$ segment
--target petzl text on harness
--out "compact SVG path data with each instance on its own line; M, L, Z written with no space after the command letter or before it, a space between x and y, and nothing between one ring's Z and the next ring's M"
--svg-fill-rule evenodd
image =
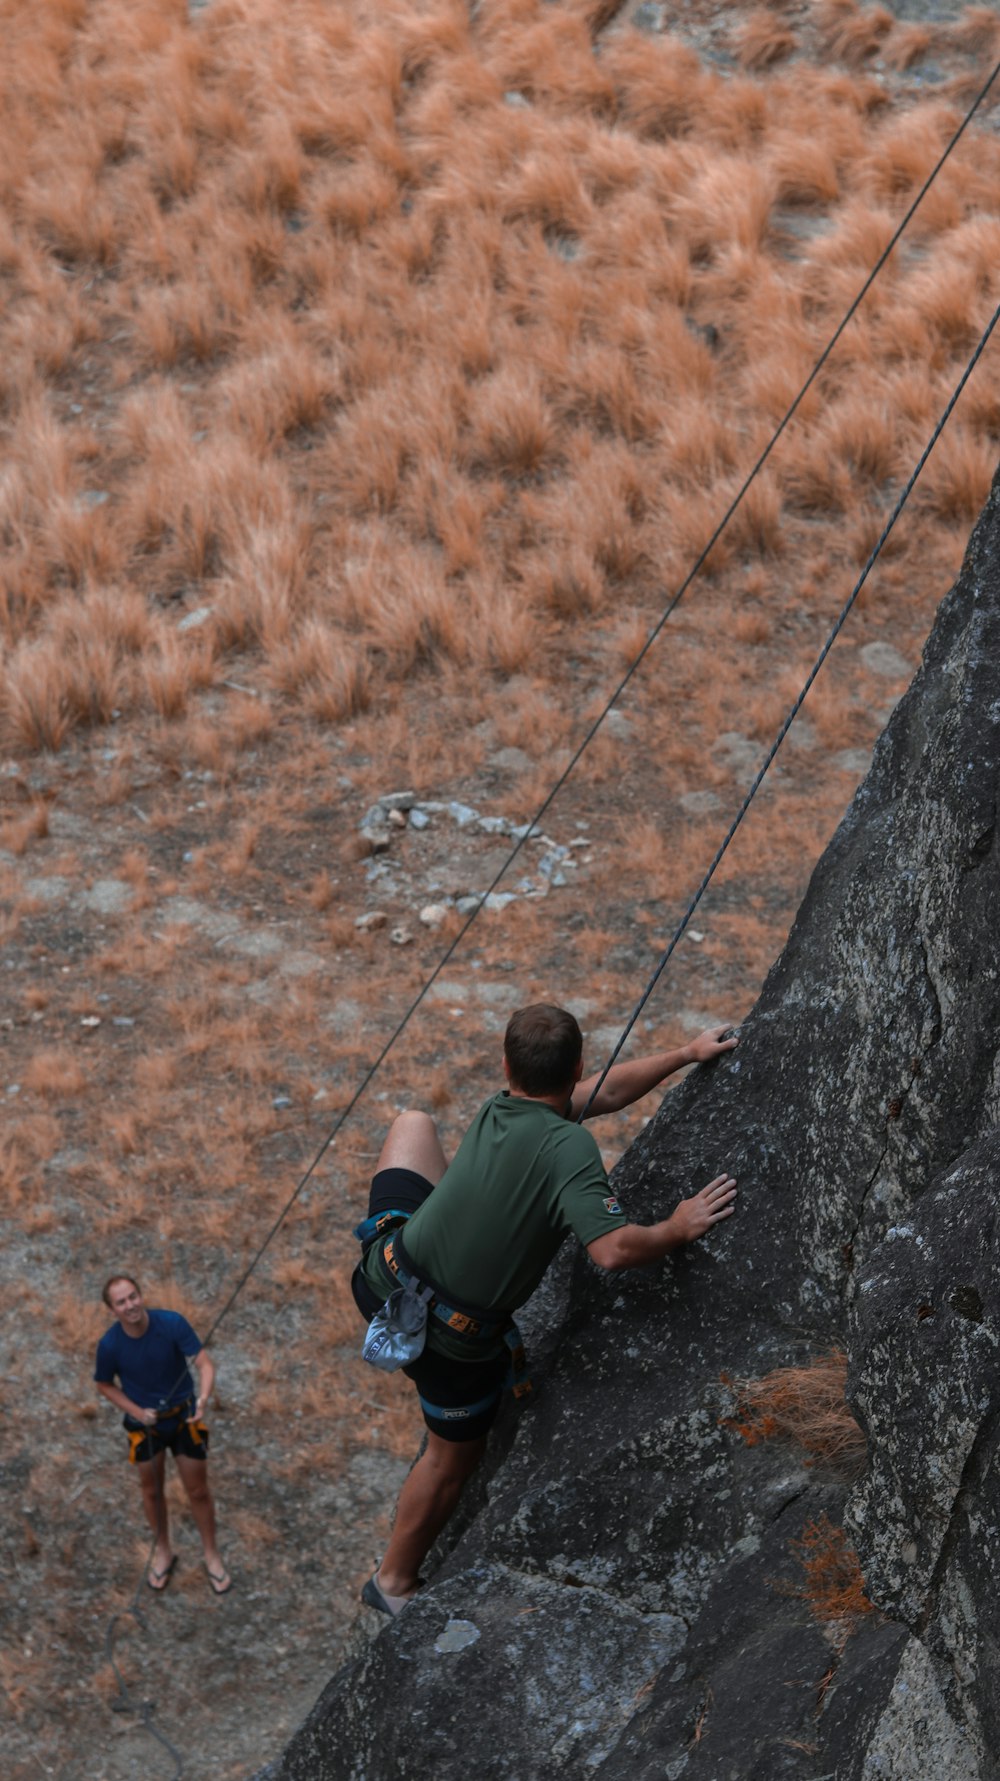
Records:
M391 1372L416 1360L424 1350L429 1302L433 1295L431 1289L412 1279L405 1285L394 1288L383 1305L370 1321L363 1346L363 1360L382 1370Z

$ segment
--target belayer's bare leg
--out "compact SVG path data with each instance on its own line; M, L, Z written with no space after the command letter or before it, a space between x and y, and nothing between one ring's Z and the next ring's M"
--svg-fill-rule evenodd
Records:
M207 1481L207 1461L178 1454L176 1460L178 1470L188 1498L193 1518L201 1539L205 1565L217 1594L228 1590L230 1579L217 1547L214 1505Z
M480 1461L488 1444L485 1436L471 1441L451 1442L428 1431L426 1447L409 1474L399 1496L392 1535L376 1577L379 1588L389 1598L408 1598L416 1591L421 1563L458 1503L464 1485Z
M408 1168L436 1185L446 1170L447 1164L433 1119L425 1113L413 1110L399 1114L390 1128L383 1145L375 1172L390 1168Z
M169 1537L168 1516L165 1491L165 1452L161 1451L152 1460L138 1462L136 1469L142 1495L143 1508L148 1523L155 1536L155 1543L150 1562L150 1573L153 1578L168 1574L172 1556ZM160 1586L155 1581L151 1584L154 1590Z

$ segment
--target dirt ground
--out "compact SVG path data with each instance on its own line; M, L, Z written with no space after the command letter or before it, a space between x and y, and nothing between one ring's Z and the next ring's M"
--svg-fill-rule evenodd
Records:
M128 794L108 805L106 743L74 745L58 762L22 763L4 789L48 798L48 831L11 864L32 902L7 953L6 1094L40 1149L5 1247L7 1442L3 1484L10 1516L7 1685L21 1714L13 1729L14 1776L43 1773L105 1781L173 1770L132 1716L112 1711L116 1687L104 1657L109 1619L132 1599L146 1547L115 1414L91 1402L89 1354L106 1320L94 1298L108 1267L134 1266L153 1299L183 1307L200 1327L219 1311L354 1087L442 952L442 932L421 927L418 911L442 881L483 889L496 870L497 840L435 813L426 830L392 830L390 882L373 880L385 923L358 944L331 945L301 886L328 871L352 920L375 904L367 859L349 857L375 781L374 752L342 737L316 769L297 833L271 850L263 822L251 874L231 883L200 865L199 848L225 849L245 810L282 783L282 757L309 746L294 724L235 768L222 798L130 751ZM557 848L579 840L562 884L480 916L234 1304L213 1342L220 1376L212 1461L226 1556L238 1583L229 1600L211 1600L184 1513L176 1515L181 1568L167 1598L144 1601L146 1630L121 1620L114 1649L134 1699L151 1699L190 1776L246 1776L276 1751L335 1665L419 1430L404 1391L362 1367L346 1281L365 1184L386 1118L409 1101L437 1108L448 1144L495 1080L506 1014L532 997L557 994L580 1012L595 1067L616 1038L682 908L680 884L661 896L653 866L630 857L630 825L684 819L651 754L623 726L615 763L596 785L582 772L544 822ZM817 848L855 785L874 733L906 675L855 707L855 747L836 760L808 746L808 719L747 826L752 851L709 896L638 1026L639 1050L745 1013L789 923ZM739 800L756 749L729 729L710 810L697 819L703 859ZM488 769L434 786L435 800L499 815L526 809L514 785L500 798ZM609 1162L657 1102L653 1098L599 1128ZM140 890L121 875L121 861L141 845L150 864ZM427 702L413 689L413 722L427 721ZM398 776L381 768L380 791L399 791Z
M560 999L579 1013L594 1069L610 1051L847 595L896 483L860 467L865 504L800 572L813 518L797 515L794 549L769 555L743 545L726 571L698 582L417 1010L258 1262L258 1251L336 1122L463 923L462 901L482 896L640 646L669 592L654 573L599 608L551 619L534 652L487 675L427 652L402 679L374 684L367 706L333 723L279 694L253 641L237 642L175 717L137 708L71 731L57 753L10 746L0 762L0 906L4 931L0 1167L3 1196L3 1681L9 1710L4 1773L10 1780L117 1781L173 1775L175 1760L120 1698L110 1648L134 1703L147 1701L191 1781L242 1781L278 1752L351 1641L371 1633L356 1607L420 1433L405 1385L364 1368L348 1282L368 1179L387 1120L406 1104L432 1108L448 1148L496 1081L507 1015L530 999ZM907 516L638 1025L629 1049L640 1052L746 1014L794 916L814 862L856 787L959 563L971 516L962 505ZM92 1391L92 1347L108 1321L97 1295L114 1267L135 1271L152 1302L182 1308L202 1334L220 1315L211 1466L233 1594L212 1599L175 1481L170 1490L180 1567L169 1592L156 1601L141 1585L147 1542L116 1416ZM899 8L929 41L876 76L902 115L954 77L970 83L976 53L930 41L935 20L958 17L958 7ZM652 7L716 69L735 65L718 7ZM59 373L59 402L87 402L112 344L101 340ZM610 1164L658 1104L654 1096L597 1129ZM774 259L791 264L811 247L807 207L789 209ZM977 396L981 449L1000 438L996 396ZM805 45L817 8L782 9ZM949 342L936 372L964 362L965 335ZM690 1185L664 1182L664 1209ZM197 584L176 610L198 614ZM981 125L993 148L997 109Z

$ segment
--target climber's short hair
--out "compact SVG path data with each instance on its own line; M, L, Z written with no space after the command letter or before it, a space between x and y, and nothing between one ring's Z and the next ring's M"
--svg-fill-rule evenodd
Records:
M548 1096L572 1090L582 1055L583 1043L581 1030L574 1016L566 1010L551 1004L536 1003L516 1011L509 1021L504 1038L504 1052L513 1085L528 1096Z

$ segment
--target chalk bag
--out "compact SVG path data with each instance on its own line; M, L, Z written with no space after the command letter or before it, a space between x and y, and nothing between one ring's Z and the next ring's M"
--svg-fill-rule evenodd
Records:
M408 1285L395 1288L369 1324L362 1350L363 1360L383 1371L392 1372L416 1360L424 1350L429 1303L433 1296L432 1288L422 1286L414 1278Z

